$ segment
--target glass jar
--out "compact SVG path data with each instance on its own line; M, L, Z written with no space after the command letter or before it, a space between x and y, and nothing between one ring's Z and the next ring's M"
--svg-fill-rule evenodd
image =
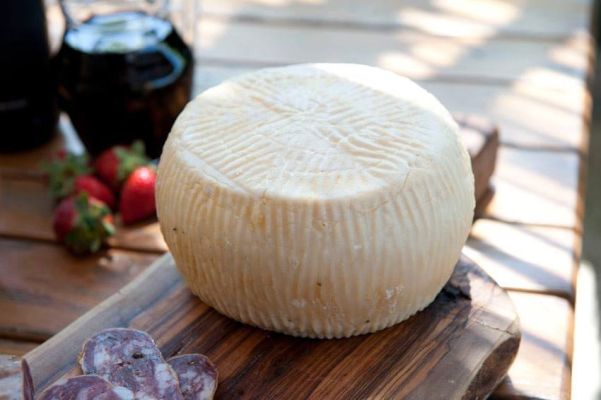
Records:
M66 27L61 48L58 55L58 82L59 104L68 114L79 136L89 152L94 155L115 144L128 144L139 138L145 143L148 155L158 157L173 123L188 101L191 95L193 71L193 57L191 47L194 36L194 0L187 1L181 0L176 7L167 0L100 0L61 0L60 4L66 21Z

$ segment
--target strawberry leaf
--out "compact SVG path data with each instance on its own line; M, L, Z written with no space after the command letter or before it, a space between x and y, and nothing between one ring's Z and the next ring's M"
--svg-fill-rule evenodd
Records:
M90 197L84 192L74 197L73 204L76 216L73 221L71 231L65 236L64 241L68 248L73 252L77 254L83 254L98 251L101 247L105 240L115 232L115 228L111 221L112 217L110 210L105 204Z
M119 182L123 182L136 168L146 165L150 162L149 158L145 155L145 147L143 142L138 140L133 143L129 148L119 147L115 148L115 154L118 160L119 160L117 172L117 178Z
M67 153L53 160L42 165L42 169L47 173L49 189L54 200L59 200L69 195L73 192L75 179L79 176L91 173L91 169L89 165L87 155L78 155Z

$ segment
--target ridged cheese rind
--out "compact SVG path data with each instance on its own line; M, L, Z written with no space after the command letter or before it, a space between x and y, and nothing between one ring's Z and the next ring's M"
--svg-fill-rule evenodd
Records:
M444 107L430 94L409 80L377 68L348 64L309 64L261 70L231 79L200 94L179 116L165 145L159 167L156 197L160 227L177 265L190 289L203 301L229 317L260 327L297 336L323 338L344 337L376 331L400 322L430 304L450 276L470 229L474 207L474 184L469 157L458 136L458 127Z

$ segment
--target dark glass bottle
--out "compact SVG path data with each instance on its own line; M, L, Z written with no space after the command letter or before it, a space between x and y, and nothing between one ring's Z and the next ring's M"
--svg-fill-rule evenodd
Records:
M96 154L115 144L128 144L137 139L143 139L149 156L157 158L175 119L189 100L192 82L193 63L191 51L168 20L140 11L123 11L107 14L96 15L67 30L59 54L59 97L61 106L69 115L74 126L90 154Z
M54 134L58 115L56 103L56 77L54 66L50 56L44 5L43 0L9 0L0 2L0 151L5 152L24 150L38 146L49 140Z

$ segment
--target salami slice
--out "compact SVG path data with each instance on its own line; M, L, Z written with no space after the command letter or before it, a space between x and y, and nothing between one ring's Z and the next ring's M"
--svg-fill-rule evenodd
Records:
M132 392L124 388L116 388L106 380L96 375L83 375L67 379L59 382L46 389L40 396L38 400L132 400L133 396Z
M181 391L185 400L212 400L216 390L218 379L218 374L217 370L207 357L201 354L187 354L169 358L168 362L176 373L178 377Z
M114 328L101 331L85 342L80 357L80 364L84 374L96 374L106 379L114 385L124 387L132 391L135 398L173 400L183 400L177 376L169 364L164 360L160 351L152 339L147 333L132 329Z

